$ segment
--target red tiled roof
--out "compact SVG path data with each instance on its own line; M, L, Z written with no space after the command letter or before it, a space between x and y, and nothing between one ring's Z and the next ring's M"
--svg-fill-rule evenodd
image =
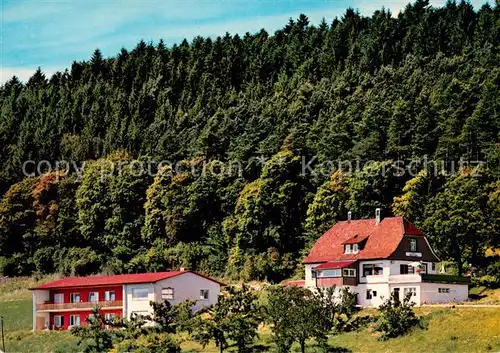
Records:
M360 236L357 234L354 235L354 236L348 239L341 244L357 244L368 238L368 235Z
M405 234L412 235L423 235L414 225L400 217L385 218L377 225L375 219L364 219L338 222L322 236L318 239L303 263L319 263L331 261L337 261L367 259L379 259L388 258L396 249ZM356 234L359 237L367 238L364 248L357 253L353 254L344 254L344 248L343 243L352 239Z
M178 276L187 273L193 273L207 279L220 284L223 285L223 284L205 275L192 271L182 270L184 271L174 271L150 273L116 275L104 276L72 277L65 278L50 282L30 289L34 290L37 289L50 289L74 287L84 287L110 285L135 284L144 283L154 283L166 279Z
M349 261L335 261L323 263L317 266L313 267L314 270L323 269L339 269L344 268L356 262L356 260L351 260Z
M423 235L423 233L416 227L410 222L406 220L404 220L404 233L407 235Z

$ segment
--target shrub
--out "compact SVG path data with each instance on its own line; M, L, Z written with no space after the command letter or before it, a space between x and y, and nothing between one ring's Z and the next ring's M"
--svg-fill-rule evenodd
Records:
M316 295L307 289L300 287L287 287L275 286L269 288L268 303L265 309L266 315L266 320L271 326L273 333L273 339L280 353L289 352L293 342L300 343L301 353L305 353L305 345L307 340L313 338L323 347L326 345L326 335L331 328L331 318L334 314L334 306L325 306L325 298L328 298L331 293L330 291L324 294Z
M43 274L55 273L53 257L56 251L56 247L45 247L37 250L34 254L32 260L33 263L37 272Z
M149 334L140 336L136 339L128 339L116 344L114 348L111 352L116 353L127 353L131 352L136 353L180 353L181 351L179 344L172 339L170 335L163 333L151 333Z
M229 287L226 295L219 295L217 302L212 306L199 311L193 324L195 327L193 337L205 347L212 339L222 353L228 346L229 341L235 342L238 352L246 352L257 335L257 331L260 320L259 309L255 293L249 290L247 286L243 285L241 290L233 287Z
M0 274L4 276L22 276L31 273L32 269L31 263L30 263L27 255L20 253L14 253L10 258L4 257L0 257Z
M338 307L338 311L340 314L344 314L348 316L348 317L352 317L358 310L356 306L356 293L349 291L349 288L346 288L346 287L341 289L340 294L340 303Z
M385 339L397 337L405 334L411 330L415 326L420 325L420 320L416 315L413 310L414 303L410 301L411 297L411 293L408 293L402 301L396 296L393 293L390 298L383 303L379 308L381 315L375 330L382 332L382 338Z

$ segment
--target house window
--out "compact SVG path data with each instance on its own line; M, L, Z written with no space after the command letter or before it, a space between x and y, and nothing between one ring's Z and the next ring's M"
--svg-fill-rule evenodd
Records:
M375 297L377 296L377 291L372 291L372 296Z
M78 293L71 293L70 296L70 302L73 303L79 303L81 301L80 298L80 294Z
M80 316L78 315L70 315L70 326L80 326Z
M436 271L436 263L434 262L430 263L433 265L431 265L432 271Z
M417 240L413 238L411 239L410 240L410 252L416 252L417 250Z
M64 303L64 294L60 293L56 294L54 294L54 303L56 304L60 304Z
M201 290L200 291L200 299L203 300L208 300L209 298L209 290L203 289Z
M417 295L416 288L412 287L408 288L404 288L404 292L405 298L407 294L408 296L408 293L413 293L410 295L415 296Z
M376 264L364 264L363 267L363 277L365 277L369 275L383 275L383 265L380 263Z
M148 299L149 292L148 288L133 288L132 291L132 299L135 300L143 300Z
M105 313L105 321L107 324L105 326L106 329L108 329L112 326L108 323L113 323L113 322L115 318L115 314L113 313Z
M422 264L421 269L421 273L427 273L427 264Z
M90 292L89 295L89 300L87 301L94 303L99 301L99 293L97 292Z
M167 288L162 288L162 299L165 300L173 300L174 298L174 288L169 287Z
M414 267L406 264L401 264L400 267L400 274L414 274Z
M372 291L371 289L367 289L366 294L366 298L367 300L372 299L373 296Z
M116 299L115 291L105 291L104 295L105 301L115 301Z
M358 244L353 244L353 250L352 248L353 253L357 253L359 250Z
M344 268L343 271L343 276L346 277L355 277L356 275L356 270L351 268Z
M345 247L345 252L346 254L350 254L351 252L351 246L350 244L346 244Z
M63 326L64 324L64 317L59 315L55 316L54 317L54 326L57 328L59 328Z
M438 293L448 293L450 292L450 288L438 288Z
M313 279L317 277L317 272L313 270L312 270L311 274Z
M322 273L321 277L329 278L334 277L341 277L342 275L341 269L330 269L332 270L328 270L322 271Z

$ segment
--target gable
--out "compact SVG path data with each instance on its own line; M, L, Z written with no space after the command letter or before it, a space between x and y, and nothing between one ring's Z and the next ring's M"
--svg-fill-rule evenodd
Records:
M391 254L389 258L395 260L423 261L426 262L438 262L439 259L432 249L425 236L421 235L405 234L395 251ZM416 242L417 246L416 251L412 251L410 244L413 238Z
M375 219L368 219L344 221L337 223L321 237L317 241L311 250L308 256L304 259L303 263L321 263L331 261L382 259L390 258L393 254L398 257L409 252L409 243L406 251L406 242L401 242L407 234L421 238L422 248L424 251L421 255L434 261L437 257L433 253L424 236L414 225L400 217L383 218L378 225ZM361 238L365 243L362 249L358 253L344 254L344 244L348 244ZM423 257L418 257L421 261Z

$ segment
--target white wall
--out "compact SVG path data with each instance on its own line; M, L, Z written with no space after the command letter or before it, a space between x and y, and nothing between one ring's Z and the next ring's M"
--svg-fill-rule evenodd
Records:
M50 300L50 291L48 290L33 290L33 295L34 299L36 296L36 303L43 303Z
M124 287L125 291L124 304L124 308L126 304L125 317L130 320L130 317L133 312L137 312L138 314L145 315L151 314L153 313L152 309L150 305L150 301L155 301L155 295L154 284L150 283L146 283L142 284L129 284ZM139 288L147 288L148 292L148 297L143 299L133 299L132 294L134 289L138 289Z
M162 288L170 287L174 288L174 299L169 301L173 304L176 304L188 300L196 300L197 302L194 308L195 312L203 307L215 304L220 293L220 285L214 281L210 280L191 272L187 272L184 274L180 275L160 281L155 284L155 301L162 301L161 292ZM209 296L208 300L202 300L200 297L200 290L202 289L209 290Z
M36 305L39 304L43 303L50 300L50 291L48 290L34 290L32 291L33 301L33 332L36 328L36 318L39 317L44 317L45 319L45 326L49 328L49 321L50 317L49 313L37 313L36 309Z
M390 284L389 289L391 294L393 292L395 288L399 288L399 299L402 300L405 298L405 289L410 288L414 288L416 294L412 295L410 301L414 303L414 304L418 306L421 305L421 284L423 283L406 283L402 284Z
M358 294L357 299L358 297L358 304L362 306L375 307L379 306L388 298L390 294L389 289L389 285L386 283L369 283L367 284L360 284L353 290ZM376 296L372 296L372 299L366 299L366 294L367 290L377 291Z
M455 302L466 301L468 298L468 285L464 284L456 284L434 283L421 283L421 304L432 303L442 303ZM439 293L439 288L449 288L451 292L447 293Z
M316 286L316 282L314 278L312 278L312 268L320 264L318 263L314 263L316 264L305 264L305 287L307 288L311 288Z

